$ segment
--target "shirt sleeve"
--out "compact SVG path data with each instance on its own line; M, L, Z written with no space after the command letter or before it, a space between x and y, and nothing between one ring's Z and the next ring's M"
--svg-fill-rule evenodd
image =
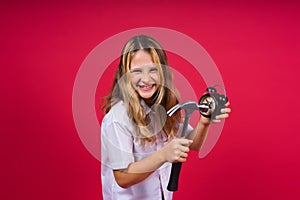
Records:
M101 134L101 163L113 169L126 169L130 163L134 162L133 147L133 138L131 134L126 125L118 122L109 120L102 121Z

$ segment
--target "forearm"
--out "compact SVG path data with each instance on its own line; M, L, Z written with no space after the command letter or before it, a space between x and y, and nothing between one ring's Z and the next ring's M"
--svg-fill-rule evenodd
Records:
M115 169L114 174L116 181L120 187L126 188L138 183L142 181L148 177L152 173L166 162L162 155L161 156L160 150L158 150L146 158L142 160L135 162L131 163L126 170L116 170Z
M193 129L188 136L188 139L192 139L193 141L193 142L190 147L190 149L199 151L205 141L209 128L209 123L204 123L200 120L196 127L196 128Z
M205 141L209 128L210 124L213 123L217 123L221 122L221 120L226 118L230 115L228 115L231 111L231 109L226 107L229 105L229 102L228 102L225 104L226 108L221 109L221 114L216 116L212 119L208 118L202 116L200 119L199 123L198 123L196 128L192 131L190 133L188 136L188 139L192 139L193 141L192 146L191 144L190 149L195 150L200 150L200 149Z

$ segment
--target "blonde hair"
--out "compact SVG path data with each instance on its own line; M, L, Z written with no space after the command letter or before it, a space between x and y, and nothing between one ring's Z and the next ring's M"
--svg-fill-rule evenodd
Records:
M104 113L108 113L112 106L122 100L127 109L128 115L132 122L135 131L134 135L140 139L142 144L144 145L149 142L155 142L155 136L153 128L150 124L150 119L146 114L141 104L141 99L133 87L130 81L129 70L130 72L130 64L134 53L140 50L144 50L150 54L154 63L158 68L160 83L157 90L152 98L152 105L158 105L163 107L164 109L155 109L158 124L162 129L167 138L174 137L177 133L179 124L181 120L181 115L179 111L171 117L166 116L166 110L168 110L179 102L179 96L173 82L173 78L171 70L168 66L168 62L166 54L161 45L152 37L145 35L140 35L132 38L126 43L122 51L119 64L115 76L112 88L108 96L103 99L102 106Z

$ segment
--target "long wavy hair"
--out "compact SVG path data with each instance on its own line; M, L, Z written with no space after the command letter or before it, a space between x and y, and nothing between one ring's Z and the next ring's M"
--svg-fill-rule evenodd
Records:
M179 111L171 117L166 115L166 110L168 110L178 103L179 103L179 96L177 90L174 85L172 71L168 66L168 62L166 54L159 42L150 36L144 35L139 35L130 39L125 45L122 51L119 64L115 75L113 85L108 96L104 97L102 100L102 109L105 114L108 113L112 106L121 101L123 101L126 107L128 115L132 122L135 131L134 135L140 139L142 144L144 145L149 142L154 143L156 138L153 127L149 125L151 120L146 114L141 102L141 98L135 90L130 81L130 65L133 55L139 50L144 50L150 54L154 63L158 67L159 83L156 93L151 98L151 108L155 110L158 125L164 133L168 139L172 137L176 136L181 118L181 114Z

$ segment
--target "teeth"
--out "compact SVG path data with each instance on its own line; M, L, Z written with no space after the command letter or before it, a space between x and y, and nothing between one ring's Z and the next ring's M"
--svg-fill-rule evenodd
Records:
M140 86L138 87L145 88L150 88L154 85L151 85L147 86Z

